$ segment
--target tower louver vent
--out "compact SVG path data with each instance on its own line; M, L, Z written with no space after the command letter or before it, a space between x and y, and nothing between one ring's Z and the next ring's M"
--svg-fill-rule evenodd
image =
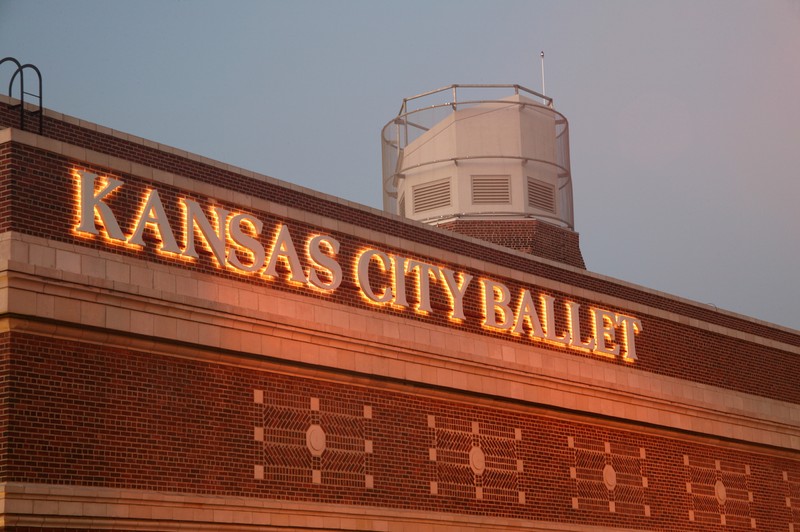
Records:
M556 213L555 196L555 189L554 185L529 177L528 178L528 205L533 208L555 214Z
M429 183L417 185L413 187L413 203L414 213L418 213L444 207L451 206L451 191L450 178L444 179Z
M472 193L472 204L511 204L511 184L509 175L471 175Z

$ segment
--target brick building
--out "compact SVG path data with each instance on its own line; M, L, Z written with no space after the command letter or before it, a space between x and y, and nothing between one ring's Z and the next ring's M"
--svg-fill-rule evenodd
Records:
M0 468L3 530L60 529L171 530L657 530L686 531L741 530L800 531L800 333L586 271L572 229L530 220L524 231L536 235L512 249L486 241L495 231L460 218L432 227L46 110L42 133L19 129L19 114L5 98L0 103L2 320Z

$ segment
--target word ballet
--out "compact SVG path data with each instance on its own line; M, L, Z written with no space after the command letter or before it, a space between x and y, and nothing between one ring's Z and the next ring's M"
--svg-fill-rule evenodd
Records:
M635 335L642 330L641 321L635 317L597 308L588 308L589 319L582 324L580 304L524 288L512 291L503 283L419 260L371 248L360 248L350 264L342 265L340 254L341 244L335 237L323 234L308 235L299 253L287 225L277 222L265 233L265 222L250 214L234 212L215 205L206 210L194 199L178 198L180 213L167 211L157 189L147 190L138 198L135 213L127 225L132 229L125 233L109 203L125 184L120 180L79 170L76 174L77 192L75 233L80 236L99 237L110 243L138 249L153 246L158 253L180 260L195 260L199 258L196 242L208 251L218 267L271 279L282 279L291 284L335 294L349 271L362 298L371 304L401 309L410 308L422 315L429 315L441 308L432 304L433 285L450 301L448 317L454 323L464 323L472 314L464 311L468 290L478 294L482 327L541 342L627 361L636 361ZM567 316L561 328L557 326L556 313ZM264 244L264 233L274 235L269 245ZM408 298L408 287L413 287L414 297ZM180 243L175 234L184 235Z

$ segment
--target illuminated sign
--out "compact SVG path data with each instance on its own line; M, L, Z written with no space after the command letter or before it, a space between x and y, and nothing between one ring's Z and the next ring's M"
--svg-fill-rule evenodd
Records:
M301 249L309 267L304 269L300 254L286 224L275 223L271 245L265 246L260 238L265 228L265 223L251 214L233 212L218 206L212 206L207 213L195 200L179 198L182 242L177 242L175 229L156 189L150 189L142 197L128 235L123 231L107 201L125 185L122 181L82 171L77 173L77 223L74 229L79 236L99 237L110 243L141 249L147 246L144 236L147 230L157 237L156 251L177 260L195 260L199 257L195 242L199 241L210 254L218 267L273 279L282 278L277 269L280 261L286 283L334 294L345 277L339 254L341 244L334 237L322 234L309 235ZM581 330L580 304L522 288L514 295L504 283L486 278L481 278L434 264L372 248L362 248L349 266L361 297L370 304L401 309L410 308L424 316L439 311L432 306L431 289L434 283L448 297L449 305L448 319L459 324L468 319L464 307L465 295L470 287L477 288L481 299L482 327L535 341L632 362L637 359L634 336L642 330L641 321L635 317L597 308L588 308L590 330ZM566 312L566 325L558 330L556 323L556 308ZM411 283L416 287L415 302L409 302L406 286Z

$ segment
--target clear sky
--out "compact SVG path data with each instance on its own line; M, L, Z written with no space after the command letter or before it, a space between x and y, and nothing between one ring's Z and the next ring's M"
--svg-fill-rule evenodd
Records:
M0 54L38 65L44 75L45 107L374 207L381 207L380 129L396 115L403 97L454 83L516 83L540 90L539 50L545 50L547 92L570 121L576 226L589 270L800 330L800 0L632 0L558 1L464 0L356 1L0 0ZM0 72L0 87L6 87L12 71L6 64Z

